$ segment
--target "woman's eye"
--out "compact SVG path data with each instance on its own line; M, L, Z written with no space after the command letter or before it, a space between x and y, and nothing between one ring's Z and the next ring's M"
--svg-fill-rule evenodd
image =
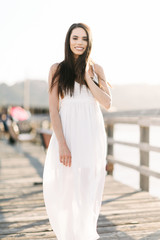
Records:
M78 38L77 37L73 37L73 40L77 40ZM88 41L88 39L86 38L84 38L83 41Z

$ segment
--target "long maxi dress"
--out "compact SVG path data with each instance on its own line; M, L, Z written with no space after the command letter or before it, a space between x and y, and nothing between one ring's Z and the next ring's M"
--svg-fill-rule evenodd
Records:
M98 101L93 96L90 90L84 84L80 90L80 84L75 81L74 90L74 94L71 98L67 93L63 99L60 98L60 107L59 111L63 132L72 157L71 167L62 164L59 159L59 146L54 131L53 132L47 152L46 157L43 175L43 192L46 209L51 226L58 240L97 240L100 236L97 232L97 221L99 216L105 180L106 171L105 170L107 149L106 148L106 144L107 140L106 135L103 117ZM96 74L94 79L98 81Z

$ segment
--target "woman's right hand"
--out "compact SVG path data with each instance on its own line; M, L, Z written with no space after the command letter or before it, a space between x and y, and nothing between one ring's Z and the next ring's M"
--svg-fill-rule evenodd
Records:
M72 156L71 158L71 153L67 145L68 144L60 144L59 146L59 150L60 162L66 166L69 166L70 168L71 164L71 160Z

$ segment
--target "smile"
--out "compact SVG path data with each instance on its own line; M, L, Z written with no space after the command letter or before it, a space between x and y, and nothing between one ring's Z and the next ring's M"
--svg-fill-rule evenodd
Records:
M76 50L80 50L81 51L85 49L82 47L75 47Z

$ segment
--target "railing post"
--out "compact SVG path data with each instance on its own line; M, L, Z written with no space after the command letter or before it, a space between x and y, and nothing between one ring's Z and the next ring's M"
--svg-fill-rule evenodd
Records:
M106 129L108 138L113 138L114 134L114 125L107 125ZM113 171L114 167L112 163L108 162L106 165L106 170L108 174L109 175L113 175ZM112 155L113 157L113 144L108 144L107 142L107 155Z
M140 126L140 143L149 143L149 127L146 127ZM149 152L147 152L140 150L140 166L145 166L149 167ZM149 177L147 176L143 176L141 173L140 175L140 188L145 191L149 191Z

